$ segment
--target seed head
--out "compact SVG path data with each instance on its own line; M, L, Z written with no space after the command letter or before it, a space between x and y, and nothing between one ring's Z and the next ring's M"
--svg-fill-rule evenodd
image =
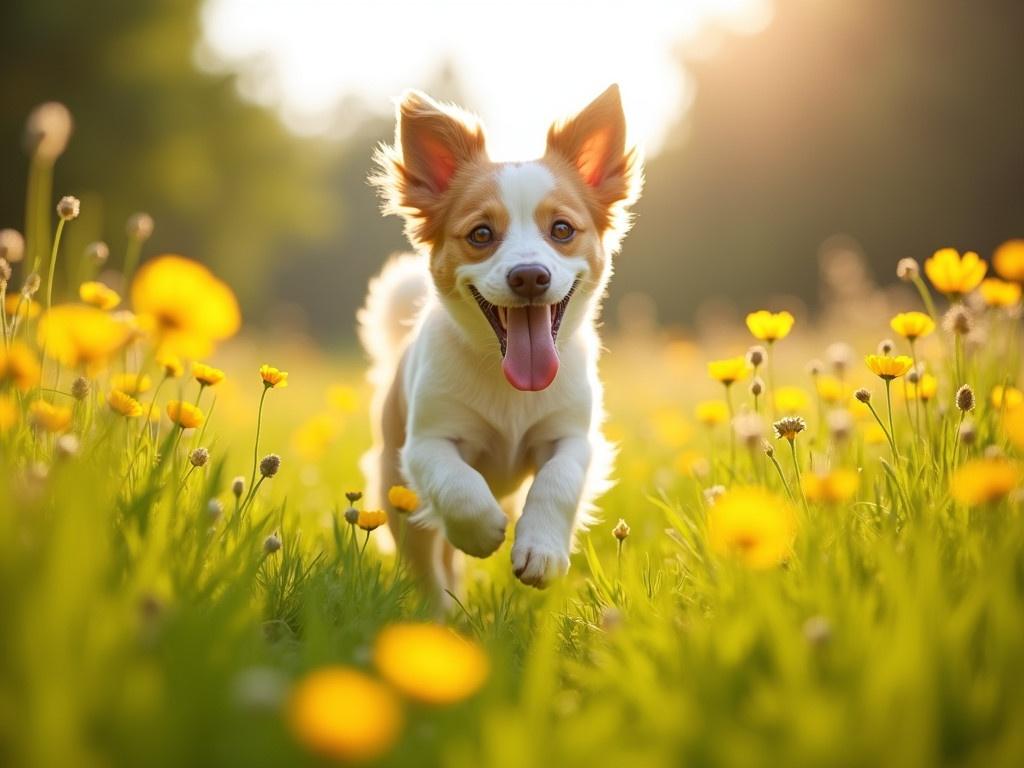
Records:
M189 460L192 465L197 468L206 465L209 459L209 451L204 447L199 447L192 451L189 456Z
M871 392L864 388L860 388L855 391L854 395L857 400L865 404L869 404L871 400Z
M86 246L84 253L85 259L94 265L98 266L103 264L109 259L109 247L105 242L99 241L95 241Z
M209 500L207 504L207 515L213 523L219 520L223 513L223 505L219 500L214 498Z
M0 258L6 259L9 263L16 263L21 261L24 256L24 239L19 231L8 228L0 230Z
M350 504L354 504L361 499L363 494L357 491L351 491L344 494L346 498Z
M89 380L82 376L80 376L72 381L71 388L71 394L75 399L80 401L85 399L89 395L91 388Z
M897 264L896 272L899 279L905 282L910 282L914 280L919 276L920 270L918 263L914 258L901 258Z
M67 433L59 437L56 443L55 447L58 458L67 459L75 457L80 452L80 440L75 434Z
M766 440L764 440L761 447L767 457L772 458L774 455L774 447L771 443Z
M884 339L879 342L877 349L879 354L889 356L895 348L895 343L890 339Z
M854 425L853 418L847 409L836 409L829 412L826 417L826 421L829 432L836 442L843 442L849 437L853 430Z
M64 105L58 102L47 102L38 106L30 113L26 123L25 142L28 152L44 160L52 162L64 152L73 129L73 121L70 113Z
M280 550L282 546L282 541L276 533L268 536L265 540L263 545L263 549L266 554L273 554Z
M1002 460L1006 458L1004 451L999 445L991 444L986 446L983 453L986 460Z
M943 317L943 326L947 333L964 336L970 333L974 327L974 319L972 314L964 305L958 304L950 308Z
M977 429L975 423L971 420L967 419L959 426L959 438L962 443L966 445L972 445L976 442L977 436Z
M749 412L738 415L733 421L733 428L737 438L752 450L764 439L766 429L764 421L758 414L752 412Z
M747 362L755 369L765 362L767 352L764 346L756 345L749 348L747 352Z
M754 397L758 397L764 392L765 384L762 378L756 375L752 380L749 387L750 394Z
M965 413L971 411L975 408L975 394L973 390L970 386L965 384L958 389L955 398L956 405L959 410Z
M344 515L344 519L351 525L355 525L358 523L359 513L357 509L351 506L345 510Z
M613 529L612 534L619 542L623 541L630 535L630 528L624 519L620 519Z
M841 375L848 369L852 362L854 355L854 350L850 345L842 342L837 342L830 345L826 350L826 357L837 375Z
M806 429L806 422L802 417L796 416L787 416L775 422L773 426L776 438L780 439L784 438L792 442L798 434Z
M916 385L920 381L922 373L921 369L917 366L913 367L907 372L906 379L910 383Z
M808 619L803 626L803 634L808 643L814 646L822 646L830 640L832 632L830 624L827 619L821 616L815 616Z
M236 499L241 497L245 489L245 478L241 476L237 476L232 480L231 490Z
M812 378L818 376L823 372L824 364L820 359L813 359L808 362L806 368L807 372Z
M718 484L720 485L714 485L704 489L703 494L705 501L708 506L712 506L717 500L721 496L726 492L725 486Z
M262 476L266 478L271 478L276 475L279 470L281 462L281 458L276 454L269 454L260 461L259 470Z
M130 216L126 223L126 232L130 238L141 243L147 240L151 237L154 229L154 223L153 218L148 214L141 211Z
M22 290L24 296L29 298L33 296L39 291L41 284L41 277L37 272L33 272L26 277Z
M60 218L65 221L69 221L77 218L80 213L80 200L73 196L64 196L59 200L56 210Z

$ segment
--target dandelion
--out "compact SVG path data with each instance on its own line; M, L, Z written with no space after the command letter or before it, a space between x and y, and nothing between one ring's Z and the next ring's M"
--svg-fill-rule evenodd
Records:
M859 485L859 476L857 472L847 469L839 469L824 473L818 473L814 472L804 475L801 486L804 496L808 501L834 504L846 502L854 496Z
M786 415L794 414L805 411L810 407L810 401L808 395L802 388L793 386L784 386L775 390L773 401L777 412Z
M25 394L40 382L41 369L40 364L33 350L23 342L15 341L5 348L0 344L0 384L9 383Z
M752 335L757 339L766 342L770 345L776 341L785 338L790 332L794 323L794 316L787 311L775 313L763 310L747 314L746 324Z
M745 566L755 569L769 568L778 565L790 556L796 532L796 516L791 506L783 499L761 487L744 487L730 490L720 496L708 512L708 536L711 549L721 556L735 558Z
M929 316L921 312L914 311L896 314L891 320L890 325L895 332L912 342L933 332L935 328L935 321Z
M950 493L956 501L967 506L976 506L999 501L1015 489L1021 483L1021 471L1019 465L1000 458L972 459L956 469L950 481Z
M57 457L61 459L69 459L73 458L79 454L81 449L81 443L79 439L76 435L70 433L66 433L57 438L55 445L55 452Z
M102 310L109 310L118 306L122 300L118 293L101 282L95 281L86 281L81 284L79 288L79 297L84 303L98 308Z
M979 285L979 292L986 305L991 308L1008 308L1016 305L1021 302L1022 290L1020 283L1004 281L996 278L987 278Z
M966 252L961 256L954 248L945 248L937 251L924 264L925 273L937 290L951 298L958 298L974 290L981 282L987 272L987 264L979 258L975 252Z
M288 373L271 366L264 364L259 370L260 376L264 384L265 388L283 388L288 386Z
M70 408L55 405L45 400L35 400L29 407L29 419L31 424L40 430L51 433L57 433L64 432L70 425L72 418L72 412Z
M135 398L123 391L118 389L113 389L109 394L107 400L108 404L112 411L128 418L136 418L143 413L143 407Z
M434 705L449 705L463 701L478 692L489 676L490 666L487 656L479 646L445 627L427 623L403 623L389 625L381 631L374 644L373 653L374 665L386 681L406 696L424 703Z
M387 522L387 516L385 512L381 510L362 510L358 512L357 524L360 528L368 533L383 525Z
M970 334L974 327L974 318L971 312L964 305L955 305L948 310L943 318L943 328L949 333L958 337L962 337Z
M1024 281L1024 239L1012 239L1001 244L996 250L993 257L993 261L996 272L1005 279L1019 283Z
M182 429L186 429L197 428L203 424L205 417L202 411L197 407L189 403L176 400L172 400L166 404L166 412L170 420Z
M56 359L63 365L69 367L80 367L92 374L99 372L106 366L110 358L127 344L131 336L130 329L107 313L91 306L71 304L67 304L49 309L39 321L38 338L47 355Z
M140 373L123 373L111 376L111 388L133 396L144 393L150 389L152 385L152 381L148 375Z
M300 681L290 696L287 707L287 721L298 742L308 749L327 758L340 761L368 761L382 756L397 741L402 725L402 715L398 701L389 689L361 672L340 666L331 666L314 671Z
M739 414L733 421L733 428L737 437L743 443L749 448L753 449L760 444L765 434L765 424L763 419L756 413L748 413Z
M280 550L282 546L282 542L280 538L277 534L271 534L264 540L263 547L263 552L269 555L273 554Z
M395 485L390 488L388 492L388 500L391 506L398 511L407 513L415 511L419 505L419 497L415 492L405 486Z
M729 419L729 409L727 403L722 400L710 400L697 403L695 410L695 419L706 427L712 428L725 422Z
M148 261L140 268L131 285L131 299L141 325L154 334L160 352L195 359L210 354L215 344L234 335L240 326L240 314L236 298L230 288L199 263L175 255L164 255Z
M191 370L193 378L203 387L210 386L214 386L222 381L225 377L224 371L209 365L197 362L192 364Z
M727 387L746 376L748 369L747 363L744 356L737 357L708 362L708 372L711 378L723 384Z
M883 355L869 355L865 358L868 368L876 375L888 382L907 373L913 365L913 360L909 356L899 355L894 357Z

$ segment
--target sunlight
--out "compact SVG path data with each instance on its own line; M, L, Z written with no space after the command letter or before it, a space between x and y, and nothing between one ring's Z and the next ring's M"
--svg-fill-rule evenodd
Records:
M285 2L242 0L210 0L202 15L205 41L197 57L206 69L240 72L240 89L247 98L279 109L288 127L301 135L337 131L338 105L345 98L355 98L373 112L389 112L394 97L407 87L431 88L447 64L458 74L468 104L488 123L491 154L499 159L535 156L542 151L544 134L551 118L579 108L611 82L620 83L634 138L652 155L663 145L668 130L686 108L693 95L678 61L680 54L706 42L715 30L752 34L766 25L772 15L768 0L690 0L670 4L656 0L538 3L473 3L462 0L440 0L431 3L397 0L386 7L307 0Z

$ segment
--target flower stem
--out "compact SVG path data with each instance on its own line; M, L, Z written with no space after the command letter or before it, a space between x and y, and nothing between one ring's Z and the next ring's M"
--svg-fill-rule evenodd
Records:
M895 436L892 404L891 387L891 379L885 379L889 428L890 441L894 456L899 461L900 457L895 441Z
M254 444L253 462L250 481L250 489L254 486L258 461L258 448L261 428L262 414L266 394L270 387L264 384L264 389L261 395L258 411L257 427ZM252 495L252 490L249 493Z

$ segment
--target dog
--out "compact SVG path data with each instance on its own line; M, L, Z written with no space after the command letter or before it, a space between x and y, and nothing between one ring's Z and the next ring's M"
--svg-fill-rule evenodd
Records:
M579 113L550 127L544 156L529 162L496 163L489 160L482 124L472 115L412 90L398 102L395 143L378 147L372 181L382 198L382 212L401 216L414 253L395 256L370 283L365 305L358 313L359 336L371 360L373 448L363 458L369 505L385 506L388 488L406 484L421 500L404 531L398 510L388 509L390 529L402 548L402 556L431 597L442 602L459 591L460 552L484 559L504 544L508 523L520 509L511 554L513 573L523 583L541 589L567 572L576 533L591 522L592 501L608 488L613 450L602 436L603 394L597 368L600 346L596 322L616 252L631 223L630 209L642 187L642 161L636 147L629 148L619 89L614 84Z

